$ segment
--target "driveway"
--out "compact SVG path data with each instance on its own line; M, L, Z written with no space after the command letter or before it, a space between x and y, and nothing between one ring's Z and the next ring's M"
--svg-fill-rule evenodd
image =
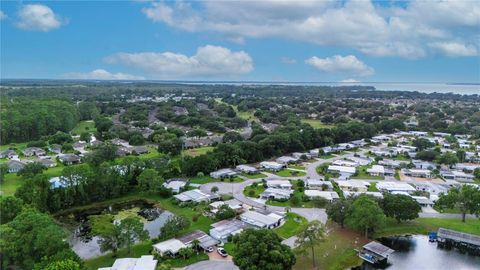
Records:
M207 253L209 260L220 261L232 261L233 257L230 255L226 256L228 257L223 257L219 254L218 253L216 247L213 252Z
M211 260L209 261L203 261L187 266L183 268L177 268L180 270L240 270L237 266L236 267L232 261L219 261Z

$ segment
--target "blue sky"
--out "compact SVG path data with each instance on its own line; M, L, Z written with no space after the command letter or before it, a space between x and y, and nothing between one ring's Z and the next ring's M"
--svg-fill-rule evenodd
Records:
M1 1L1 78L119 79L216 80L293 81L428 82L480 82L479 42L480 38L480 4L476 1L434 1L392 2L343 1L291 2L286 1L220 2L105 1L101 2Z

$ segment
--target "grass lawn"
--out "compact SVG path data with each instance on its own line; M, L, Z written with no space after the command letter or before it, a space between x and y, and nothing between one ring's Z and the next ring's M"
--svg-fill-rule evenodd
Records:
M299 204L297 205L293 205L290 199L286 201L268 200L267 199L266 204L275 206L284 207L296 207L311 208L315 207L314 203L312 201L308 201L304 202L302 199L304 196L304 192L299 190L299 188L297 185L298 180L290 180L291 184L292 182L292 187L294 190L292 197L297 197L299 202Z
M324 159L330 159L336 157L334 155L330 154L327 154L319 156L319 158Z
M245 188L243 192L245 196L250 197L259 198L260 194L264 192L265 190L262 183L258 183L257 187L250 185L246 187ZM253 196L252 196L248 193L253 190L254 192Z
M23 143L12 143L4 145L0 145L0 151L3 151L11 148L16 149L19 151L21 151L27 148L27 142Z
M281 170L277 172L274 172L275 175L282 177L297 177L306 175L306 173L304 172L296 171L285 169Z
M93 121L81 121L74 127L75 128L71 131L73 135L79 135L84 132L86 131L91 132L95 132L96 130L95 126Z
M261 173L253 174L242 173L241 175L250 179L256 179L263 178L267 177L267 176Z
M200 176L202 177L196 176L198 177L190 178L189 181L190 183L199 184L204 184L216 181L212 177L208 176Z
M279 227L274 229L274 232L278 234L282 238L286 239L293 236L298 234L302 228L302 227L308 223L306 219L303 217L295 213L291 212L287 214L286 221L283 225Z
M384 180L384 177L382 176L373 176L368 173L367 172L366 170L370 167L368 166L359 166L357 169L357 173L353 176L350 178L355 179L361 179L380 180Z
M19 175L18 177L16 173L9 173L4 176L4 181L0 186L0 195L5 196L13 196L16 190L22 185L22 181L20 176Z
M206 147L202 147L190 149L184 150L183 153L184 155L189 156L195 157L198 156L205 154L208 152L213 151L214 147L208 146L204 146Z
M251 120L258 121L257 117L254 116L254 111L249 111L243 112L245 111L238 111L238 110L235 105L234 108L237 114L237 118L238 117L245 120Z
M467 219L465 223L458 219L449 219L427 218L419 218L412 221L404 222L399 224L393 219L388 218L387 223L385 228L375 234L375 237L388 236L392 235L413 234L426 234L431 231L436 231L440 227L444 228L472 234L480 235L480 220L476 219Z
M377 192L379 191L376 186L376 182L371 182L369 188L368 186L368 191L371 192Z
M320 120L312 119L301 119L301 122L307 124L311 125L312 127L316 129L325 128L333 128L334 126L335 125L330 125L322 123Z
M231 242L227 242L229 243L225 243L223 247L227 252L230 255L234 256L234 250L235 248L233 243Z
M314 250L318 269L327 270L334 270L349 269L354 266L361 264L362 260L357 256L354 248L362 247L367 241L361 235L347 229L342 229L335 224L328 225L328 234L323 242L314 247ZM312 261L311 250L308 250L307 254L303 254L296 257L297 261L293 268L295 270L312 269L313 265Z
M299 170L304 170L306 169L305 166L294 165L291 165L287 167L289 168Z

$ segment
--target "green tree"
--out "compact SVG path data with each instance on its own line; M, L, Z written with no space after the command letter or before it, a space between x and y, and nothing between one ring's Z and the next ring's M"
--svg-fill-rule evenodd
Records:
M81 141L90 142L91 138L91 136L90 132L82 132L80 135L80 139Z
M330 219L340 224L343 229L344 227L345 221L351 204L351 200L344 199L340 199L338 200L333 202L327 206L326 211L327 214Z
M456 154L454 153L449 152L445 152L436 158L436 162L442 164L449 165L447 166L452 166L459 162L459 160Z
M63 231L55 222L51 217L46 214L41 213L32 208L25 209L10 222L0 226L0 248L2 252L4 262L8 265L16 265L24 269L32 269L34 264L46 256L51 256L55 254L69 249L68 243L64 241L66 236Z
M181 139L177 138L172 138L158 142L158 152L174 155L178 155L181 153L183 146L183 142Z
M122 220L121 220L119 224L114 226L119 226L123 240L127 248L128 254L130 254L131 250L131 245L137 241L144 241L148 239L148 232L144 228L144 226L139 217L128 217Z
M7 163L3 163L1 164L0 165L0 184L4 182L4 178L5 176L8 172L8 165Z
M382 207L386 216L391 217L396 219L399 224L402 221L408 220L412 220L419 217L418 213L422 210L420 206L412 197L406 195L398 194L388 194L387 192L384 196L382 203Z
M22 210L23 206L23 202L22 200L15 197L9 196L7 197L0 197L0 214L1 212L0 224L4 224L9 222L13 220Z
M412 143L413 146L417 147L418 151L422 151L429 148L434 146L435 144L430 142L430 141L424 138L416 138Z
M296 261L295 256L290 248L286 245L281 243L282 239L270 229L261 229L257 230L253 229L245 229L242 233L238 234L233 237L233 242L235 246L235 255L233 259L234 264L238 266L242 270L255 270L259 269L266 270L290 270Z
M478 187L471 185L463 185L459 188L457 187L449 190L447 194L441 194L440 198L437 200L436 205L441 208L453 208L457 209L461 212L462 216L462 221L465 222L466 216L467 213L479 215L480 213L480 190Z
M78 111L80 120L92 120L99 116L99 112L94 102L89 102L83 101L85 102L80 102L78 105Z
M129 139L129 144L132 145L143 145L145 143L145 139L144 138L141 134L137 133L134 133Z
M219 190L220 189L216 186L214 186L211 188L211 192L213 193L217 193Z
M79 263L73 260L67 259L68 260L57 261L50 264L46 266L45 270L81 270L81 267Z
M180 216L173 216L168 219L165 224L161 228L159 237L162 239L167 239L172 237L176 237L182 230L187 228L190 226L190 222L186 217Z
M145 169L138 177L138 185L140 189L140 190L144 191L155 192L161 189L163 181L163 180L154 169Z
M380 207L377 202L367 196L358 196L354 201L349 209L345 222L351 228L365 232L365 237L369 238L368 237L369 231L373 231L377 229L382 228L385 224L386 219L385 215Z
M315 257L315 252L314 248L320 243L324 241L325 235L325 228L321 222L317 221L312 221L302 228L301 232L297 236L295 243L300 254L304 254L304 255L308 254L308 249L312 250L311 251L313 264L313 269L317 269Z
M48 201L51 191L51 184L48 179L46 175L41 174L34 177L25 179L22 185L17 189L15 193L15 197L22 199L24 203L32 205L40 211L45 212L49 210L49 206Z
M225 204L221 206L220 206L216 214L215 213L215 218L218 220L230 219L236 216L236 212L231 208L227 205Z
M480 180L480 168L476 168L474 171L474 177L478 180Z
M179 250L179 255L185 260L189 258L193 255L193 251L192 248L188 247L184 247Z
M27 163L24 167L24 168L19 171L18 171L17 175L21 176L25 178L31 178L38 174L41 174L46 168L41 163L37 162L30 162L32 163Z

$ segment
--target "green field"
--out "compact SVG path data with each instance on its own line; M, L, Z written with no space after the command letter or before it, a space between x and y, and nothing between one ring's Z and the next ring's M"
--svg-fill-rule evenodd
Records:
M266 175L261 173L253 174L242 173L241 176L248 177L246 178L252 179L256 179L268 177Z
M302 227L308 223L306 219L303 217L295 213L291 212L287 214L286 221L283 225L279 227L274 229L275 233L276 233L281 237L285 239L289 238L300 233Z
M16 173L9 173L4 176L4 181L0 186L0 195L5 196L13 196L16 190L22 185L22 181L20 176L19 175L18 177Z
M208 146L204 146L206 147L201 147L197 148L189 149L183 151L183 154L187 156L191 156L193 157L202 155L207 153L213 151L214 147Z
M295 165L289 165L288 168L299 170L304 170L306 169L305 166Z
M335 125L330 125L322 123L320 120L312 119L301 119L301 122L309 125L316 129L325 128L333 128L334 126Z
M279 171L278 172L274 172L275 175L282 177L297 177L304 176L307 174L304 172L291 170L285 169Z
M71 133L74 135L79 135L84 132L95 132L96 130L95 125L93 121L80 121L74 128Z

